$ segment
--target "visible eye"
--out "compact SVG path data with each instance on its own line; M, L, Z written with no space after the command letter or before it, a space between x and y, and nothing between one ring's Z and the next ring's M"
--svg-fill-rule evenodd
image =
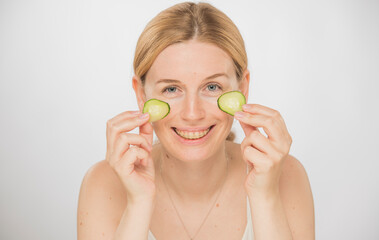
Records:
M215 84L210 84L206 86L208 87L207 88L208 90L213 92L221 89L221 87L219 85Z
M162 92L165 93L163 92L171 93L175 93L177 90L177 88L173 86L169 86L171 87L164 88Z

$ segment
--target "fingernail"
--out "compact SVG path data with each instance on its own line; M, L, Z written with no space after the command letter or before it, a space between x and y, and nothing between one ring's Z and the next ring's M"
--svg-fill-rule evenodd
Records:
M251 106L249 104L245 104L241 107L245 110L251 109Z
M143 113L145 114L142 114L138 117L141 119L145 119L150 115L147 113Z
M234 115L235 118L240 119L244 117L245 117L246 114L244 112L240 111L238 113L237 111Z

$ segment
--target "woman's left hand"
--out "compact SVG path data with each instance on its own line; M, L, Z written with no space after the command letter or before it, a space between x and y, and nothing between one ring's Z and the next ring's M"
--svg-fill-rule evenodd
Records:
M248 176L245 182L245 189L249 195L257 195L270 196L279 194L279 181L283 162L289 154L292 139L287 130L284 120L278 111L258 104L244 104L243 111L235 113L235 118L240 121L241 126L245 132L246 138L241 142L241 147L243 158L249 165L253 167ZM259 130L258 127L262 127L267 136L266 138Z

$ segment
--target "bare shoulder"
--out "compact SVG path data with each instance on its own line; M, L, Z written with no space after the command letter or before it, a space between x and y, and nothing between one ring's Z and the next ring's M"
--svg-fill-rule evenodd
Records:
M291 155L288 155L286 159L284 160L283 164L282 173L280 179L280 187L284 192L282 193L289 193L288 191L291 190L302 190L309 194L311 194L310 182L309 181L308 176L304 167L298 159Z
M301 173L306 174L306 173L305 169L301 163L298 159L291 155L288 155L286 159L284 161L283 170L284 172L289 171L293 173Z
M288 156L283 163L282 173L280 179L280 192L283 205L286 212L288 222L290 226L293 235L293 239L315 239L314 206L313 197L309 180L305 169L301 162L293 156L289 155Z
M121 187L121 183L118 178L116 174L107 162L106 160L103 160L96 163L92 166L89 169L85 175L82 184L82 188L83 186L90 187L105 187L113 186L113 188L115 184L120 184L120 188Z
M126 205L126 194L116 174L106 161L104 160L95 164L88 170L83 179L80 191L77 214L77 231L79 240L107 238L114 233Z

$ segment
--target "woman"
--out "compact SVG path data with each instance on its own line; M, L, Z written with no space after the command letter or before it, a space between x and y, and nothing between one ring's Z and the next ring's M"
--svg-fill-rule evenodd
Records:
M78 211L78 240L108 239L159 240L182 239L247 239L267 240L272 239L314 239L314 214L312 193L306 173L300 162L288 154L292 141L281 116L277 111L258 104L245 104L242 111L235 114L234 118L220 110L217 105L217 99L224 92L238 90L248 97L250 75L247 66L247 59L243 40L237 28L227 16L209 4L185 2L174 6L158 14L147 26L141 35L137 44L134 62L135 75L132 80L140 111L126 111L107 121L107 150L106 159L94 165L85 176L80 193ZM145 101L155 98L168 102L171 108L169 115L154 123L149 123L149 115L140 113ZM235 117L240 123L246 136L240 145L230 141L230 130ZM153 145L153 129L160 142ZM266 138L257 128L262 127L267 134ZM129 132L139 127L139 135Z

